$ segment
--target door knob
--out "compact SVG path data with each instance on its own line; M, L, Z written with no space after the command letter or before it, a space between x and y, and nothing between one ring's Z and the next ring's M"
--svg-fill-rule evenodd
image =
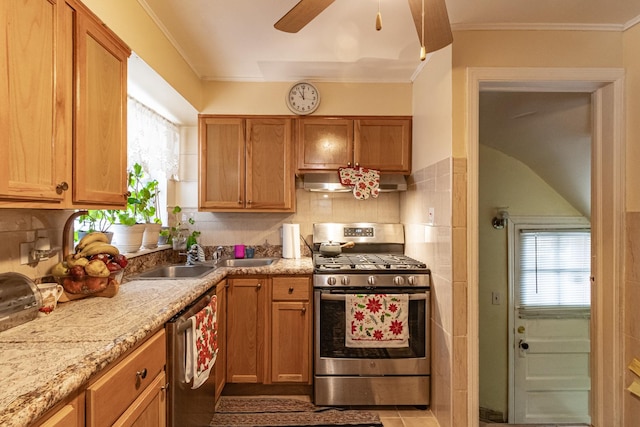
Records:
M523 341L525 340L520 340L519 345L519 347L523 350L528 350L529 348L529 344L525 342Z

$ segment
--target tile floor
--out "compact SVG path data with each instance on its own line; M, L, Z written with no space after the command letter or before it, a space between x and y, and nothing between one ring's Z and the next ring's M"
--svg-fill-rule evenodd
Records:
M368 407L362 408L373 412L377 412L382 422L384 427L439 427L437 420L429 409L424 410L409 406L396 407L392 406L386 407Z

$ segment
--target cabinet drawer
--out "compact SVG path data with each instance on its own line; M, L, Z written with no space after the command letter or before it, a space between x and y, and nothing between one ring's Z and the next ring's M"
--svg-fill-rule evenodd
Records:
M87 389L86 397L87 401L87 426L91 427L102 426L110 426L152 382L164 368L166 359L166 343L165 332L162 330L155 335L123 360Z
M307 277L287 277L285 278L274 278L272 288L272 299L275 301L308 301L310 298L310 279Z

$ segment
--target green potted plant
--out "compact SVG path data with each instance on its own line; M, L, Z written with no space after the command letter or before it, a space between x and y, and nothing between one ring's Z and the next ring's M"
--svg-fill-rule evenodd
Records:
M80 215L78 218L79 228L77 232L77 240L80 240L85 234L97 231L101 232L107 235L110 243L113 236L113 232L108 230L115 221L114 211L102 210L88 210L86 214Z
M157 247L158 238L161 226L161 222L157 215L158 180L145 180L145 175L141 165L136 163L128 173L128 187L130 194L127 200L126 209L113 211L115 216L116 222L113 226L114 235L113 242L123 252L136 252L143 246L150 248ZM149 232L145 241L145 232L149 226Z
M194 225L195 221L192 217L188 217L182 214L182 208L176 204L172 211L174 217L173 224L170 228L170 239L174 250L183 250L189 248L192 244L197 243L197 238L200 236L201 232L196 230L190 231L189 229L189 225Z

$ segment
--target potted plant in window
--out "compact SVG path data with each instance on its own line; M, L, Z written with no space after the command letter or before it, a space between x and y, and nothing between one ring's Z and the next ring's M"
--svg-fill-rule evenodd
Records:
M170 238L174 250L181 250L188 249L192 244L197 243L196 239L200 236L201 232L196 230L192 231L189 230L189 225L194 225L195 221L192 217L188 217L182 213L181 207L176 205L171 212L174 216L174 224L170 228Z
M115 221L114 212L105 210L88 210L87 213L78 217L79 228L77 232L77 240L79 241L85 234L97 231L104 233L107 237L110 244L113 236L113 232L108 230Z
M161 226L160 222L156 215L157 211L156 202L158 181L154 180L144 182L144 173L141 165L136 163L128 174L129 195L127 201L126 209L113 211L116 221L113 225L113 244L119 248L122 252L129 253L138 251L143 245L144 234L148 225L154 224L155 234L151 230L147 247L156 247Z

